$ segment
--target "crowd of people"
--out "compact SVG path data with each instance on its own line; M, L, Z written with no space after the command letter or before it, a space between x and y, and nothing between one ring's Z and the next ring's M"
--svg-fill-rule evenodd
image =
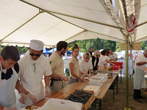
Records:
M31 40L29 47L29 49L26 53L24 57L20 59L20 56L18 51L15 47L11 46L7 46L1 51L0 62L0 69L1 73L0 77L0 110L15 110L17 109L16 104L16 99L17 101L18 100L20 107L25 107L36 103L40 100L48 97L49 96L51 91L56 92L62 89L67 84L73 83L79 81L85 81L89 75L90 71L94 71L98 70L101 71L110 69L113 62L117 61L117 55L114 53L109 49L105 49L100 52L99 50L93 51L93 49L89 49L88 51L84 53L82 61L80 62L78 58L80 48L79 46L75 44L72 49L72 57L69 62L70 78L66 76L65 77L64 68L64 61L62 57L63 57L67 50L68 44L67 42L63 41L59 41L56 46L57 50L49 57L49 59L42 54L43 52L44 44L42 41L38 40ZM136 78L138 78L138 73L142 72L142 68L146 63L147 51L144 52L144 58L143 56L138 58L136 65L137 66L136 71L135 78L138 82L142 78L142 75L140 79L137 79ZM137 99L141 97L140 94L140 86L136 85L136 81L135 84L134 89L134 98ZM20 96L21 97L17 100L16 96L15 90L16 88Z

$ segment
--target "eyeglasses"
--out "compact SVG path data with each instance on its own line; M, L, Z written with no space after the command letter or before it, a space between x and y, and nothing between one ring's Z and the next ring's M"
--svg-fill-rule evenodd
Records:
M30 53L30 56L34 56L39 57L42 55L40 54L38 54Z

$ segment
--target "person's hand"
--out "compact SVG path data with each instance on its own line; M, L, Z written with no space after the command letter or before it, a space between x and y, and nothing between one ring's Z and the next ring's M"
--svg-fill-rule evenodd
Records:
M147 62L145 61L141 63L146 64L147 64Z
M89 74L85 74L84 77L89 77Z
M12 108L4 107L4 109L2 110L17 110L16 107Z
M25 95L21 95L20 99L19 97L19 102L22 102L20 103L25 104L26 95L25 97Z
M79 81L84 82L84 81L83 77L79 77L79 79L78 77Z
M142 64L147 64L147 62L145 61L143 61Z
M61 79L65 81L68 81L68 78L64 76L63 75Z
M38 101L36 97L30 93L28 93L27 96L32 100L33 104L37 103L37 101Z
M145 66L144 71L147 72L147 67L146 68Z
M46 97L50 96L51 92L50 88L49 87L45 87L45 97Z
M4 107L0 106L0 110L4 110Z
M89 77L87 75L85 78L84 76L84 81L89 81Z
M22 104L25 104L25 100L27 100L27 97L31 99L31 101L35 104L37 102L37 98L33 95L30 93L26 93L28 94L21 94L21 96L19 100Z

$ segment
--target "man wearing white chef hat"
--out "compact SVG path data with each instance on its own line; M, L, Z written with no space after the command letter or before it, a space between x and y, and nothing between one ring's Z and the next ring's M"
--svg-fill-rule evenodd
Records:
M38 40L31 40L30 45L29 44L30 49L32 49L38 51L42 51L44 46L44 43L42 41Z
M28 94L27 95L21 94L20 102L26 105L30 105L33 104L42 99L46 97L45 96L49 95L49 88L50 75L52 74L50 66L49 61L46 57L42 55L44 44L42 41L38 40L31 40L29 47L30 47L29 50L23 58L19 61L20 69L20 74L21 82L24 87L28 92ZM42 78L45 82L45 88L43 85Z

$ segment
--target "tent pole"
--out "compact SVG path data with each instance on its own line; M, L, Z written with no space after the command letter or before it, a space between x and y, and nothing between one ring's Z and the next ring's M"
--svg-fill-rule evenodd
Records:
M86 30L86 29L82 27L68 21L60 17L53 14L54 13L46 12L47 13L50 15L51 15L63 21L71 24L84 30Z
M2 42L2 43L10 44L8 43L13 44L20 45L18 44L27 45L29 46L29 43L19 42ZM53 47L53 45L44 45L48 47ZM3 45L5 44L1 44Z
M124 110L131 110L131 108L129 106L129 78L128 67L129 63L128 65L129 55L128 57L129 53L129 41L128 36L126 36L127 40L126 38L126 50L125 54L126 66L125 64L126 68L126 75L125 79L126 83L126 101Z
M147 36L145 36L139 39L136 39L139 41L144 39L147 38Z
M46 11L47 12L60 15L69 17L81 20L89 22L94 23L101 25L107 26L113 28L120 29L124 29L122 27L116 26L113 25L100 22L88 19L76 16L69 15L65 14L60 14L56 12Z
M41 13L43 12L39 10L39 12L35 15L29 19L24 23L19 26L9 33L1 39L0 40L0 44L4 43L2 41L9 37L11 35L18 30L31 21L35 18Z
M147 24L147 21L146 21L144 22L143 22L137 25L136 28L141 26Z
M133 50L134 48L133 43L131 47L130 45L130 58L132 65L131 69L132 68L134 71L133 59ZM132 76L132 72L131 74ZM131 75L131 79L132 77ZM130 78L130 77L129 77L129 78Z
M56 14L69 17L79 19L85 21L94 23L107 26L110 27L118 29L124 29L122 27L116 26L109 24L104 23L92 20L80 17L67 14L53 11L49 10L44 10L46 9L40 8L40 7L27 2L23 0L19 0L27 4L40 9L48 13Z
M64 40L67 41L71 39L80 34L87 31L88 30L84 30L80 32Z
M124 110L131 110L131 108L129 106L129 83L128 70L128 57L129 43L130 45L129 38L129 34L128 32L126 36L124 36L126 39L126 50L125 54L126 66L126 75L125 79L126 85L126 98L124 99L126 99L125 103L125 107ZM126 28L128 25L128 18L127 11L126 0L121 0L123 6L124 14L126 22Z
M129 61L129 55L128 57L129 53L129 41L128 36L126 36L127 40L126 38L126 50L125 54L126 66L125 64L126 68L126 75L125 79L126 85L126 101L124 110L131 110L131 108L129 106L129 75L128 70L129 72L128 64L129 66L128 62L129 64L128 59Z
M112 37L114 36L106 35L101 33L95 32L88 30L84 29L86 30L84 30L79 33L78 33L75 35L65 40L66 41L70 40L70 39L75 37L75 36L87 31L97 34L103 36L105 36L113 38L119 41L125 42L126 41L118 38ZM102 39L101 37L100 39ZM98 38L99 38L99 37L98 36Z

